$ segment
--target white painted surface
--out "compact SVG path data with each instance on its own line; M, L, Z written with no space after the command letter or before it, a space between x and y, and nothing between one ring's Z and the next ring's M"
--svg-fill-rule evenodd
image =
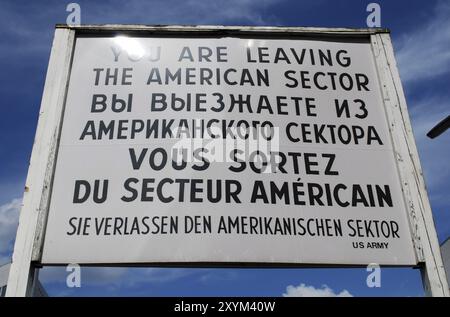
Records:
M409 215L412 237L420 264L425 293L432 296L450 296L445 272L440 252L439 245L432 212L427 193L420 162L408 113L406 101L397 68L391 41L388 34L371 35L371 39L379 76L383 83L382 90L386 112L390 126L393 143L404 195L405 202Z
M392 265L415 265L416 261L391 142L370 42L361 43L303 40L252 40L233 38L207 39L127 38L126 43L133 58L148 53L149 47L161 47L161 60L153 63L145 59L135 62L128 59L124 50L116 61L112 50L123 38L96 38L77 38L67 99L42 261L43 264L74 263L245 262L262 263L321 264L368 264L373 262ZM335 170L339 171L339 176L319 175L307 175L302 168L298 175L277 173L256 174L248 169L239 173L229 172L230 163L215 162L206 171L194 171L189 167L183 171L174 170L170 166L155 172L145 162L139 170L132 170L128 149L163 148L168 152L178 139L146 138L141 134L134 138L106 140L80 139L88 120L103 121L142 119L206 120L214 119L225 120L267 120L280 129L280 151L287 152L336 154ZM249 203L255 180L274 181L278 184L295 182L299 178L305 183L355 184L388 185L392 195L393 207L354 207L293 205L281 202L276 204ZM124 188L124 182L131 177L137 178L154 177L156 183L163 178L208 179L235 179L242 184L241 203L200 203L185 201L161 202L155 197L152 202L123 202L120 197L130 195ZM303 107L299 116L295 114L293 103L284 108L290 115L258 114L248 112L176 111L150 112L150 96L156 92L168 95L175 93L179 95L206 93L207 109L217 101L213 93L232 94L250 94L254 101L262 94L268 96L272 103L276 96L315 98L317 117L306 117ZM343 235L336 237L287 235L223 233L218 232L221 217L261 217L285 219L327 219L342 221ZM268 69L271 87L232 86L223 84L204 85L168 84L146 84L152 67L156 67L162 72L167 66L174 74L177 69L209 67L214 73L217 68L223 73L229 68L240 70L247 67L253 75L259 69ZM374 126L383 144L338 144L292 143L286 136L286 128L290 122L315 124L358 125L365 128ZM287 70L318 72L365 74L369 79L369 91L332 89L331 81L321 77L322 84L327 83L329 90L288 88L284 74ZM312 61L305 60L302 65L297 65L290 54L291 63L251 63L245 59L248 46L254 55L258 47L266 47L272 61L279 47L288 52L305 48L313 50L317 58L318 50L329 51L333 57L341 50L345 50L352 63L349 67L342 67L335 60L333 66L313 65ZM178 232L169 234L110 234L96 232L107 221L128 221L130 227L134 218L143 223L145 217L174 216L179 222ZM100 205L91 200L80 204L73 203L75 180L109 180L108 200ZM133 109L126 113L115 113L110 110L100 113L91 113L92 96L99 93L109 95L115 92L121 99L133 92ZM400 236L352 237L353 232L349 220L356 228L356 221L395 221ZM178 61L183 47L190 47L195 55L199 46L213 48L226 46L227 62L204 62ZM95 85L95 68L133 68L133 85ZM360 98L365 101L369 114L365 119L336 117L334 98L353 100ZM212 231L195 234L183 232L186 216L200 216L211 217ZM70 234L80 219L91 222L85 234ZM366 248L369 242L389 243L387 249ZM164 194L177 196L174 185L165 187ZM365 248L354 248L353 243L363 242ZM287 169L292 171L294 163L288 162ZM351 105L351 111L357 111L359 106ZM361 224L365 236L369 234ZM344 199L349 200L349 194L344 194Z
M34 269L31 265L34 249L41 249L40 245L35 246L35 241L40 239L45 223L49 200L48 198L55 160L55 153L64 100L72 50L74 32L66 29L56 29L53 43L39 115L39 119L28 172L23 200L23 205L20 214L7 290L6 296L26 296L31 294L32 281L37 279Z

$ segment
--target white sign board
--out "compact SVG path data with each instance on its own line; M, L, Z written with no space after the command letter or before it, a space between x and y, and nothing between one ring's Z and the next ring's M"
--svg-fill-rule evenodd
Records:
M404 200L373 54L369 41L341 41L292 39L192 38L134 37L117 36L113 37L80 37L76 40L64 113L41 264L81 263L91 264L174 263L232 263L361 265L372 263L391 265L417 265Z

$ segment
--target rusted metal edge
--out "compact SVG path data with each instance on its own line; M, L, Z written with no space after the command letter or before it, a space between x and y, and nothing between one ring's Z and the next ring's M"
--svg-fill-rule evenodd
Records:
M55 28L61 28L75 30L80 33L105 32L144 32L149 34L156 33L162 33L169 34L173 33L196 34L206 34L223 36L230 35L277 35L323 36L366 37L375 34L386 33L390 33L390 30L386 28L332 28L310 27L294 27L262 26L224 26L202 25L145 25L123 24L76 25L56 24Z

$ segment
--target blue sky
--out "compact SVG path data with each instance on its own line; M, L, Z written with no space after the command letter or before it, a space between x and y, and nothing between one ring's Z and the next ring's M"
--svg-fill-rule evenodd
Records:
M41 271L41 279L50 295L150 295L165 296L191 295L282 296L290 285L302 294L314 294L307 291L330 295L338 295L345 291L355 296L423 296L419 271L411 269L382 269L382 288L368 288L365 281L368 273L363 269L165 269L157 268L145 269L107 268L83 269L81 289L70 289L65 286L66 273L63 268L52 268ZM70 1L12 1L0 0L0 67L0 88L1 104L0 127L0 263L7 262L11 255L21 198L34 136L55 23L64 23L68 13L64 10ZM390 28L428 189L439 239L442 243L450 234L450 132L434 140L425 138L426 132L450 112L450 92L448 85L450 74L450 4L446 1L377 1L381 6L381 22L383 27ZM187 24L260 25L342 27L365 27L368 1L344 0L339 1L237 0L221 1L175 0L149 1L138 0L112 1L80 1L82 23Z

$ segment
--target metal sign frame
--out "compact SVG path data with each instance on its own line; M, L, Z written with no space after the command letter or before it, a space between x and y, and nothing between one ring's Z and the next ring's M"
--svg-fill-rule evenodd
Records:
M412 235L418 266L421 270L424 288L427 295L438 296L450 296L436 232L418 154L413 135L405 98L396 64L389 31L385 29L306 28L300 27L249 27L201 26L154 26L132 25L87 25L79 26L57 25L55 32L39 115L39 119L34 142L23 199L6 296L29 296L36 281L41 257L48 211L51 197L53 176L57 158L61 125L63 121L65 103L68 86L76 36L80 35L101 36L119 34L171 37L181 36L204 37L217 37L230 36L235 37L300 38L330 39L341 41L365 40L370 42L375 61L384 107L389 128Z

